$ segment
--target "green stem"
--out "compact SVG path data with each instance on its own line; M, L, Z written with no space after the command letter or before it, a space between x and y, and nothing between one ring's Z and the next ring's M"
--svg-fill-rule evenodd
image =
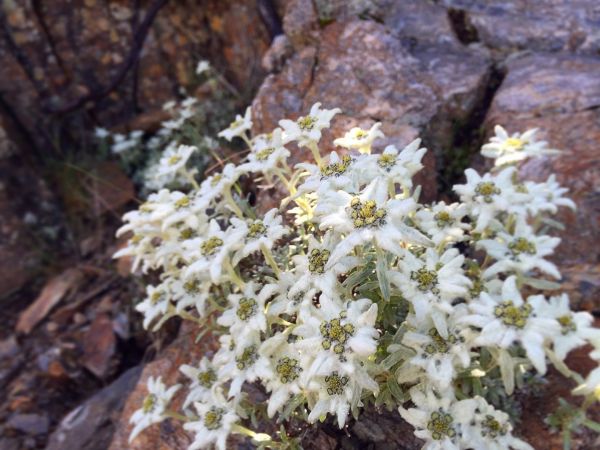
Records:
M199 190L199 186L193 175L185 168L182 171L183 174L187 180L188 180L195 190Z
M234 284L236 284L240 290L243 290L245 286L244 282L240 277L232 266L230 261L227 260L223 262L226 267L227 272Z
M245 131L244 133L240 135L240 138L242 138L250 150L251 152L253 149L252 144L248 137L247 136Z
M232 209L238 218L244 218L243 213L233 198L231 191L231 187L228 187L228 188L224 190L224 196L227 203Z
M310 141L309 145L308 145L315 160L316 164L320 167L322 164L322 160L319 149L316 143L312 141Z
M279 277L280 273L280 270L270 250L265 244L261 244L260 248L266 260L270 267L274 270L275 274Z
M189 422L191 419L179 413L172 411L164 411L163 416L170 418L171 418L184 422Z

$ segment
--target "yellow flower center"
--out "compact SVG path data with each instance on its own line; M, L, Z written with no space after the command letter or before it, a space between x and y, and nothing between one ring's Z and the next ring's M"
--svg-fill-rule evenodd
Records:
M495 438L499 435L505 435L508 430L508 426L505 424L501 424L498 420L494 419L492 415L486 415L485 419L482 423L482 428L484 429L482 435L484 436L488 435L493 438Z
M434 220L436 220L438 228L443 228L449 225L453 222L453 220L449 212L445 211L441 211L434 215Z
M447 353L452 345L456 344L460 339L455 336L450 334L447 340L442 337L435 328L431 328L428 333L432 341L432 342L425 346L425 352L431 355L436 354L443 353Z
M214 254L223 244L223 240L217 237L212 237L204 241L201 245L201 253L205 256L210 256Z
M515 327L520 329L524 328L532 311L531 305L525 304L519 307L514 305L513 301L508 300L495 307L494 312L495 316L500 319L505 325Z
M274 153L275 149L271 147L272 148L267 148L260 151L256 153L256 159L260 161L265 161L270 155Z
M352 324L346 324L342 325L340 318L336 318L329 321L323 321L320 325L320 331L323 338L322 343L322 347L326 350L332 349L336 354L341 355L344 353L346 341L353 336L355 329Z
M418 289L424 292L430 291L436 294L439 293L439 289L437 288L438 280L437 272L432 270L428 270L425 266L419 269L419 270L411 272L411 280L418 282Z
M475 189L475 193L483 197L484 201L488 203L492 202L492 195L499 195L502 191L492 182L482 182L478 183Z
M253 223L249 226L248 236L252 238L255 238L259 236L264 234L266 230L266 228L262 221L258 220Z
M147 414L153 411L157 403L157 398L155 394L150 394L145 397L142 407L143 412Z
M343 394L345 385L348 383L349 379L345 376L340 377L337 372L333 372L331 375L325 376L325 380L327 392L330 396Z
M256 314L258 307L256 300L249 298L245 298L240 299L236 314L240 320L244 321L248 321L252 316Z
M503 148L508 149L510 149L518 151L523 149L526 143L527 142L523 140L518 138L509 138L503 143Z
M355 132L355 138L359 140L362 140L369 136L369 132L365 130L360 129Z
M208 370L201 372L198 373L197 378L199 384L207 389L211 387L217 379L216 373L212 369L208 369Z
M177 155L174 155L170 157L168 161L168 164L172 166L176 164L182 159L181 157Z
M439 412L435 411L431 413L430 418L427 424L427 428L431 433L433 440L443 440L446 436L450 437L454 437L456 433L453 427L453 418L450 414L444 413L440 408Z
M164 298L164 292L160 291L154 291L151 296L150 299L152 304L154 305Z
M313 249L310 254L308 258L309 266L309 272L314 273L323 274L325 266L327 263L330 256L330 251L325 249L323 250Z
M526 253L532 255L536 253L536 248L535 244L522 237L520 237L508 244L508 247L514 256L516 256L522 253Z
M299 127L302 131L308 131L312 130L317 121L318 120L314 117L310 116L306 116L304 117L300 117L297 121L297 123Z
M378 160L378 164L381 168L388 169L392 167L395 164L396 160L396 155L387 153L382 153L384 154L381 154Z
M189 197L185 196L183 196L183 197L176 201L175 204L176 209L179 209L187 207L190 205L190 201Z
M385 219L387 214L386 210L382 208L378 208L376 202L372 200L365 201L363 204L358 197L354 197L350 203L351 211L350 215L353 220L353 225L357 228L361 228L370 226L377 227L385 224Z
M200 289L200 280L198 279L193 279L184 283L183 288L187 294L192 295L199 293Z
M578 329L572 318L572 314L568 314L557 318L557 320L561 326L561 333L564 335L571 333L569 332L574 332Z
M196 233L192 228L186 228L180 231L179 240L184 241L182 240L187 240L192 238L195 237Z
M239 370L243 370L251 366L255 362L257 358L257 354L256 347L253 345L244 349L242 355L236 358L237 367Z
M298 360L288 357L284 357L279 359L278 363L276 367L276 371L282 383L288 383L295 380L299 377L299 372L303 370L298 364Z
M346 172L352 162L352 158L348 155L343 155L341 161L335 163L331 163L325 166L322 166L320 170L323 177L338 176Z
M223 415L225 411L221 408L213 407L205 414L204 421L204 426L209 430L215 430L220 428Z

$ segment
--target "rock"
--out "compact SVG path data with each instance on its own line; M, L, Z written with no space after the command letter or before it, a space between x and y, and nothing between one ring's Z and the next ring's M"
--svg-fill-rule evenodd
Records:
M539 137L548 141L551 147L561 149L562 153L558 157L535 159L524 163L520 169L521 176L536 180L545 180L551 173L556 173L558 181L570 190L568 195L579 205L575 213L563 207L556 218L565 224L566 230L558 234L563 238L554 257L561 267L579 267L585 269L600 262L600 247L589 243L600 241L600 160L598 156L598 143L600 139L600 87L600 59L563 55L534 55L513 60L507 64L508 73L493 101L486 120L486 126L489 131L496 124L502 124L509 132L520 131L536 127L540 129ZM575 275L567 268L571 279ZM582 297L581 302L589 301Z
M112 383L95 394L89 399L66 415L52 434L49 439L46 450L105 450L110 443L116 422L129 392L134 388L141 372L141 367L135 367L128 370Z
M0 361L2 361L14 357L19 351L19 346L17 341L14 335L7 338L0 341Z
M42 320L43 320L50 311L69 292L75 289L81 282L83 278L82 272L74 268L70 268L61 274L49 280L42 291L36 299L20 316L16 328L16 332L27 334Z
M81 128L83 121L89 125L89 110L96 123L110 128L141 111L157 109L182 87L189 88L197 83L194 70L198 57L209 60L239 89L250 95L264 77L260 62L272 39L259 14L258 0L209 0L196 7L181 3L156 0L140 3L137 8L114 4L109 8L102 2L85 2L74 14L69 1L58 0L48 4L11 2L4 5L0 19L7 38L0 40L0 55L4 63L0 68L0 89L3 93L3 105L20 124L23 130L36 145L26 149L30 153L42 153L45 145L50 144L51 122L79 144L80 134L69 131ZM141 25L150 17L148 32L144 35ZM134 41L143 41L143 49L136 53ZM77 113L65 116L69 110ZM60 120L52 122L57 115Z
M116 344L116 338L113 329L113 325L109 316L105 314L99 314L95 318L90 327L83 337L83 347L84 351L83 355L82 364L96 376L102 379L107 375L115 352Z
M413 50L398 34L398 30L370 21L353 20L348 22L333 23L320 31L317 45L306 44L290 58L280 74L267 76L253 103L255 131L270 131L281 118L295 118L307 112L313 103L320 101L325 108L340 107L344 113L335 118L331 130L325 133L323 142L331 142L331 138L340 136L352 126L368 127L377 121L383 122L382 129L387 138L379 146L393 144L402 147L421 134L431 148L424 160L426 168L416 179L423 187L423 199L432 200L437 193L436 178L436 159L451 150L453 124L468 117L482 98L490 68L489 61L484 54L461 47L454 43L439 47L423 46ZM308 150L293 151L293 162L310 160ZM306 20L312 17L308 10Z
M34 435L38 435L47 433L49 428L49 420L47 416L36 414L14 414L8 419L7 426L9 427L27 434Z
M204 354L211 355L216 349L217 343L210 333L205 334L201 341L195 344L196 327L186 322L183 327L178 338L159 354L155 360L145 366L135 388L127 399L110 446L110 450L165 450L186 449L190 443L190 438L178 422L170 419L148 428L129 445L128 440L131 429L129 422L132 413L139 409L147 393L147 381L150 376L156 377L161 376L163 381L166 385L173 385L184 380L185 376L179 372L179 365L184 364L197 364ZM175 397L172 407L175 411L181 406L183 399L183 388Z
M598 31L600 22L600 5L594 0L583 0L575 2L571 0L550 0L542 2L532 2L521 0L500 0L482 1L460 0L441 0L441 4L449 8L451 12L458 12L462 14L450 14L454 19L454 26L459 34L469 27L476 29L475 40L480 41L487 46L505 53L521 50L540 52L548 52L570 51L595 55L600 48L600 35Z

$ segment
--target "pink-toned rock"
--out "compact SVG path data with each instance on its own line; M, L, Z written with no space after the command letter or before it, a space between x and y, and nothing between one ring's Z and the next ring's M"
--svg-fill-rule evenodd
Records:
M547 0L539 2L524 0L441 0L440 4L462 13L454 25L460 31L472 26L476 31L475 39L487 46L505 53L526 49L530 51L546 52L557 51L572 51L580 53L595 54L600 48L600 35L597 30L600 19L600 6L596 0Z
M295 118L308 112L312 104L318 101L326 108L340 107L343 113L335 118L331 129L324 133L323 143L328 143L354 126L368 127L377 121L383 122L382 129L387 138L378 143L377 147L393 144L402 147L418 136L423 135L431 150L424 159L426 168L416 179L423 187L423 199L430 200L437 195L436 174L436 156L450 150L452 122L466 118L481 98L489 73L489 66L485 56L457 46L447 46L440 48L426 47L413 54L398 36L384 25L369 21L355 21L332 23L320 31L319 45L305 45L290 59L280 74L268 76L258 92L253 104L256 131L270 131L283 118ZM293 151L294 162L310 160L308 150ZM326 151L334 148L325 146Z
M185 364L196 365L204 355L211 356L216 348L217 343L213 337L208 333L196 344L195 339L197 328L186 323L177 339L160 353L156 359L145 366L134 391L129 396L125 405L109 450L173 450L186 449L191 442L191 438L183 429L180 423L170 419L146 429L129 445L128 440L132 427L128 421L133 412L140 408L147 393L147 378L161 376L164 383L169 386L182 382L187 378L179 370L180 365ZM177 411L183 401L185 394L183 389L176 395L171 408Z
M567 226L564 232L555 231L562 239L554 258L564 272L576 303L591 309L600 305L597 295L597 288L583 289L589 285L583 281L597 271L595 267L600 260L600 196L600 152L598 148L600 137L600 60L589 57L535 55L514 60L508 64L508 73L493 101L486 120L487 128L490 132L494 124L502 124L509 132L520 131L535 127L540 128L539 137L548 141L551 147L561 149L562 153L558 157L537 159L525 162L520 169L521 175L529 179L544 180L552 173L556 173L558 181L570 190L569 195L578 205L576 212L562 207L556 218ZM572 280L580 280L584 285L574 284Z

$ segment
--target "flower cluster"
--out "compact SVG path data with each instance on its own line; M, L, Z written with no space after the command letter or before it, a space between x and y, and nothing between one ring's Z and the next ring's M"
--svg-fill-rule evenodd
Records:
M241 164L226 164L197 184L186 164L194 147L168 147L159 161L158 174L178 173L190 178L193 188L184 192L161 189L136 210L126 214L119 235L129 233L128 245L115 256L132 256L134 269L161 271L160 283L148 287L146 298L137 306L146 327L156 331L171 316L193 321L219 335L219 351L205 355L198 365L182 365L181 372L190 380L181 415L165 409L177 388L166 389L159 380L151 380L149 399L133 417L133 439L141 429L166 417L179 417L195 437L191 449L214 445L224 450L228 433L256 434L241 425L263 405L252 405L244 393L250 383L260 383L268 396L264 414L284 420L292 415L312 423L333 415L340 429L367 404L396 406L428 449L527 449L531 446L513 436L509 416L497 408L481 379L500 379L508 395L514 391L517 374L532 370L545 374L548 360L567 371L563 361L570 350L592 341L600 355L600 332L593 328L590 314L570 311L567 295L546 297L543 290L557 286L544 278L561 279L557 266L548 260L561 240L547 235L543 219L562 206L575 207L553 177L542 183L521 180L513 162L554 152L534 140L534 131L510 137L500 126L482 154L495 159L497 168L482 175L468 168L465 184L453 186L458 202L422 204L412 177L423 168L422 159L426 151L418 138L401 149L391 145L376 153L375 144L383 135L378 122L367 129L353 128L334 142L341 150L322 156L320 140L339 109L323 109L317 102L305 116L283 121L271 133L251 136L252 116L250 108L218 135L228 140L240 137L250 149ZM289 192L279 208L265 210L241 189L244 177L272 186L277 184ZM296 147L308 147L315 159L290 168L287 160ZM580 389L584 393L597 392L600 376L597 369Z

